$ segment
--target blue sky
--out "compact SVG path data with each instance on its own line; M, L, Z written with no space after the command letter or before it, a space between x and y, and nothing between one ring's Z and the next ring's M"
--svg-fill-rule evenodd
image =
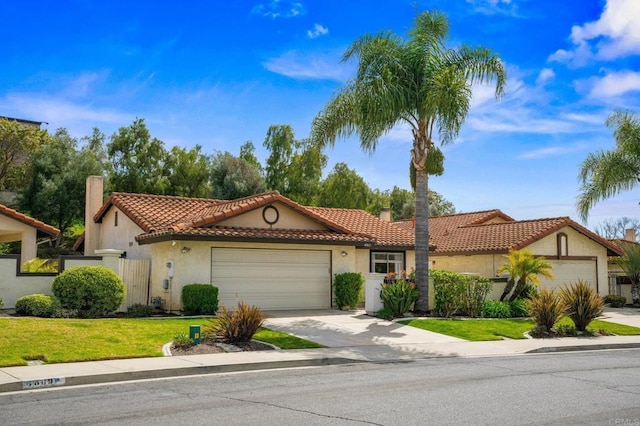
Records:
M264 160L267 154L262 146L269 124L291 124L298 138L308 137L312 118L353 73L353 64L341 64L338 60L351 41L364 34L388 29L405 36L418 10L440 9L450 20L449 46L484 45L499 53L508 71L507 95L497 103L489 86L475 87L472 109L457 141L445 147L445 174L430 180L430 186L454 203L459 212L498 208L518 219L563 216L579 219L574 207L579 188L577 177L579 165L589 152L614 147L613 136L603 121L617 108L640 112L640 0L373 0L365 1L303 0L205 1L136 1L44 0L27 2L2 2L0 12L4 17L0 35L5 42L0 63L0 115L48 122L48 130L65 127L76 137L88 136L96 126L108 136L137 117L144 118L151 132L169 147L202 145L207 154L225 150L237 155L241 144L250 139L256 146L259 159ZM362 152L356 139L342 140L326 152L330 159L325 175L341 160L357 171L374 188L389 189L396 185L409 189L408 168L411 134L401 126L382 138L374 155ZM588 220L591 227L608 218L639 215L640 190L632 191L598 204Z

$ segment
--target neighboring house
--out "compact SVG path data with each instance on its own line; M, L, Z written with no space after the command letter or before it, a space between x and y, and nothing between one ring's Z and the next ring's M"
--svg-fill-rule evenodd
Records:
M0 116L0 119L5 119L9 121L14 121L27 126L38 128L40 128L43 123L48 124L49 123L30 120L16 118L4 116Z
M54 227L32 218L15 210L0 204L0 242L6 243L8 242L21 241L20 265L37 256L37 238L42 237L54 237L60 234L60 231Z
M102 198L101 177L90 177L87 182L87 212L95 212L85 229L84 244L85 255L93 255L96 249L114 249L126 252L126 259L151 259L150 298L162 297L165 309L179 310L182 286L193 283L210 283L219 288L220 302L233 307L239 300L268 309L326 309L332 306L332 276L337 273L359 271L396 272L414 265L413 234L360 210L307 207L298 204L274 191L230 201L140 194L112 193L103 204L96 201Z
M581 279L589 282L600 295L605 295L611 292L608 277L608 257L622 255L619 247L604 239L567 217L551 218L517 221L497 209L478 212L457 214L430 218L429 223L431 251L429 259L433 268L496 277L496 272L505 261L504 255L510 250L529 249L534 255L545 257L553 267L553 279L541 278L541 285L553 288ZM413 221L392 222L410 232L414 231Z

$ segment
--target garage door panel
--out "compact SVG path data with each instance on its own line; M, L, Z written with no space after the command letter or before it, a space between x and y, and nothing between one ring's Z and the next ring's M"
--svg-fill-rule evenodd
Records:
M212 284L219 288L219 300L226 306L235 306L239 300L266 309L325 309L331 307L331 285L330 252L325 250L281 250L212 248Z
M579 279L586 282L595 290L597 283L597 275L596 260L569 260L565 261L559 260L552 260L548 262L551 263L553 267L552 273L554 277L553 280L544 280L542 284L550 284L551 287L556 289L564 286L565 284L574 283Z

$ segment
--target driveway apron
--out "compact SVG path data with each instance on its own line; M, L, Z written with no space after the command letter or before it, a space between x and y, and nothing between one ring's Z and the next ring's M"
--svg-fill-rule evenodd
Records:
M265 324L266 327L297 336L332 348L383 345L388 346L453 342L462 342L460 339L376 318L366 315L364 311L311 310L303 311L269 311L265 313L267 317Z

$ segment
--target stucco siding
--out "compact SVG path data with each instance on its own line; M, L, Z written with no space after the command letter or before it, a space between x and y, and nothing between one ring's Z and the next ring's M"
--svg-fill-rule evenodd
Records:
M98 249L114 249L121 250L126 252L126 257L132 259L149 259L151 255L151 251L148 246L140 245L135 241L135 236L144 232L141 228L116 207L112 207L105 215L100 226L100 236L98 244ZM115 218L116 212L118 217L118 223L115 227Z
M259 243L223 242L207 241L176 241L175 245L168 241L148 245L151 251L152 261L150 297L160 296L164 301L164 308L176 311L181 308L181 292L184 285L195 283L211 283L211 247L275 249L326 250L331 251L331 274L356 271L356 251L354 247L326 245L299 244ZM163 280L169 279L166 264L169 260L174 262L174 274L168 290L163 289ZM183 253L182 247L188 247L189 250ZM342 256L344 251L347 256Z
M272 203L278 212L278 221L272 225L264 221L263 214L264 208L255 209L229 219L221 221L216 225L220 226L228 226L254 228L279 229L295 229L318 230L327 230L325 226L311 219L304 216L281 203ZM267 219L272 220L269 216L274 216L274 212L267 211Z

